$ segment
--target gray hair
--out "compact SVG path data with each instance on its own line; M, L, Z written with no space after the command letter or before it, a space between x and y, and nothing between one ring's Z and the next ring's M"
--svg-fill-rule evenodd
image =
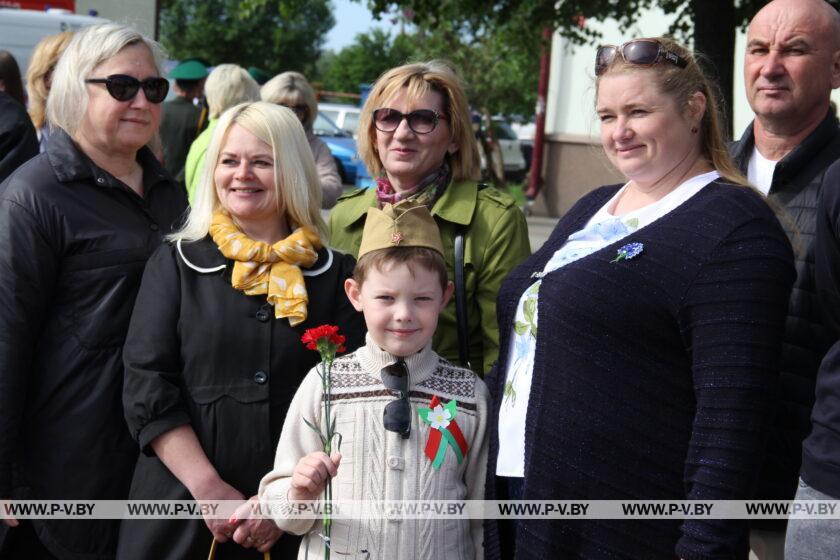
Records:
M262 86L260 93L262 100L270 103L287 105L291 106L304 104L307 108L307 115L302 124L307 133L311 131L318 109L315 92L303 74L292 71L288 71L274 77Z
M243 102L256 101L260 100L260 88L258 83L250 76L246 70L235 64L221 64L213 69L207 77L204 88L210 118L217 118L227 109Z
M105 23L84 28L75 34L57 64L54 71L46 108L47 118L51 126L63 129L72 136L77 130L87 109L89 97L85 82L90 77L94 68L119 53L123 48L135 44L143 44L148 48L152 56L157 73L161 74L162 65L165 57L161 46L155 41L146 37L130 27L113 23Z

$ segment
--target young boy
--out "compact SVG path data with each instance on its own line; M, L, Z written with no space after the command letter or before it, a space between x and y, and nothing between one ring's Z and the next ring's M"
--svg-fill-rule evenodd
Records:
M486 423L489 397L484 383L471 371L457 367L437 355L430 346L440 312L452 296L453 286L448 280L439 231L427 208L401 205L369 209L354 276L345 283L346 292L354 307L364 314L368 330L365 347L333 361L331 399L336 431L342 435L340 452L327 457L317 434L303 420L322 426L324 409L321 378L315 370L310 371L298 390L289 409L277 449L274 469L262 479L259 490L259 501L281 502L319 499L328 475L332 477L333 500L438 500L483 499L486 464ZM332 558L365 558L362 549L370 552L370 559L429 560L483 558L482 520L374 519L332 520ZM286 532L306 535L298 556L302 560L308 539L309 558L323 558L322 521L288 519L277 516L275 523ZM448 404L448 414L427 414L422 410L439 404ZM455 436L450 440L441 429Z

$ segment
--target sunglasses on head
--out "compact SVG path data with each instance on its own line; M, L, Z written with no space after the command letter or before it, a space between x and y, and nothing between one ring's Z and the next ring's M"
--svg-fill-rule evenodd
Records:
M385 132L393 132L399 127L403 119L407 121L409 128L414 132L418 134L427 134L434 130L441 119L446 120L447 116L440 114L436 111L425 109L419 109L406 114L390 108L381 108L373 111L373 119L376 129Z
M117 74L102 78L85 79L85 83L101 84L105 84L108 93L115 99L119 101L128 101L133 99L137 94L141 87L146 98L151 103L158 104L164 101L169 89L169 82L165 78L159 77L155 77L147 78L141 81L131 76L125 75Z
M600 77L619 54L629 64L644 66L652 66L661 60L665 60L681 68L685 68L688 62L685 58L673 52L666 50L660 42L654 39L636 39L625 43L619 46L611 45L605 45L598 48L596 54L595 74Z
M397 393L397 400L388 403L384 409L383 420L385 429L399 434L404 439L409 439L411 424L411 410L408 398L409 372L405 360L399 359L396 363L388 365L381 370L381 378L386 388Z

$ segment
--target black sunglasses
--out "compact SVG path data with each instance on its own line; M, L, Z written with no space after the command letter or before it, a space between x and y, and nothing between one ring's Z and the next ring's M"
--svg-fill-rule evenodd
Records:
M134 98L141 87L147 100L152 103L157 104L163 102L167 95L169 88L169 83L167 79L160 77L155 77L147 78L141 81L131 76L125 75L117 74L102 78L85 79L85 83L105 84L108 92L113 98L119 101L128 101Z
M418 134L427 134L434 130L441 119L446 120L447 116L440 114L436 111L425 109L419 109L406 114L396 110L388 108L380 108L373 111L373 117L375 128L383 132L393 132L398 128L403 119L407 120L409 128L414 132Z
M308 107L305 105L290 105L281 103L280 105L287 108L291 110L295 113L299 120L304 121L308 114Z
M388 365L381 370L381 378L386 388L399 394L397 400L388 403L384 409L383 420L385 429L399 434L404 439L409 439L411 424L411 410L408 398L409 374L405 360L399 359L396 363Z
M654 39L635 39L618 46L612 45L605 45L598 48L596 54L595 75L600 76L606 70L619 54L629 64L644 66L651 66L661 60L665 60L681 68L685 68L688 62L685 58L671 51L666 50L660 42Z

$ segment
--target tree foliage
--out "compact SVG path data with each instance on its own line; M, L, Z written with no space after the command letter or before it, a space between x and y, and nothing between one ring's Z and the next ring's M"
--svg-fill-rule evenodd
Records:
M389 68L403 64L414 57L415 48L410 37L404 34L399 34L392 38L390 34L380 29L374 29L367 33L357 35L353 43L331 56L327 55L321 76L322 87L329 91L358 93L360 84L372 83L383 72Z
M474 36L491 35L502 32L510 39L508 49L526 56L539 57L530 39L546 26L554 28L563 36L575 44L596 44L602 35L591 26L587 25L588 20L616 19L621 29L630 29L644 12L651 8L660 8L663 12L677 16L670 32L684 42L693 42L693 47L705 55L706 69L718 82L724 99L724 108L732 107L735 35L737 29L746 25L750 18L769 0L473 0L368 0L367 3L375 17L398 10L409 15L419 25L433 28L453 25ZM828 0L835 6L840 4L839 0Z
M532 114L535 102L539 59L529 55L523 56L521 51L511 50L508 46L512 39L504 36L504 29L492 34L472 35L465 33L463 27L444 23L431 28L418 26L410 33L400 33L393 37L381 30L374 29L370 33L357 35L355 42L331 57L326 57L322 77L323 88L332 91L356 92L360 83L372 83L384 70L401 64L438 58L448 60L465 82L471 105L484 108L491 114ZM539 48L539 39L532 41L532 48Z
M244 67L257 66L273 74L288 70L311 72L314 68L326 35L335 23L328 0L161 0L160 30L161 40L171 58L203 57L213 64L236 63Z

